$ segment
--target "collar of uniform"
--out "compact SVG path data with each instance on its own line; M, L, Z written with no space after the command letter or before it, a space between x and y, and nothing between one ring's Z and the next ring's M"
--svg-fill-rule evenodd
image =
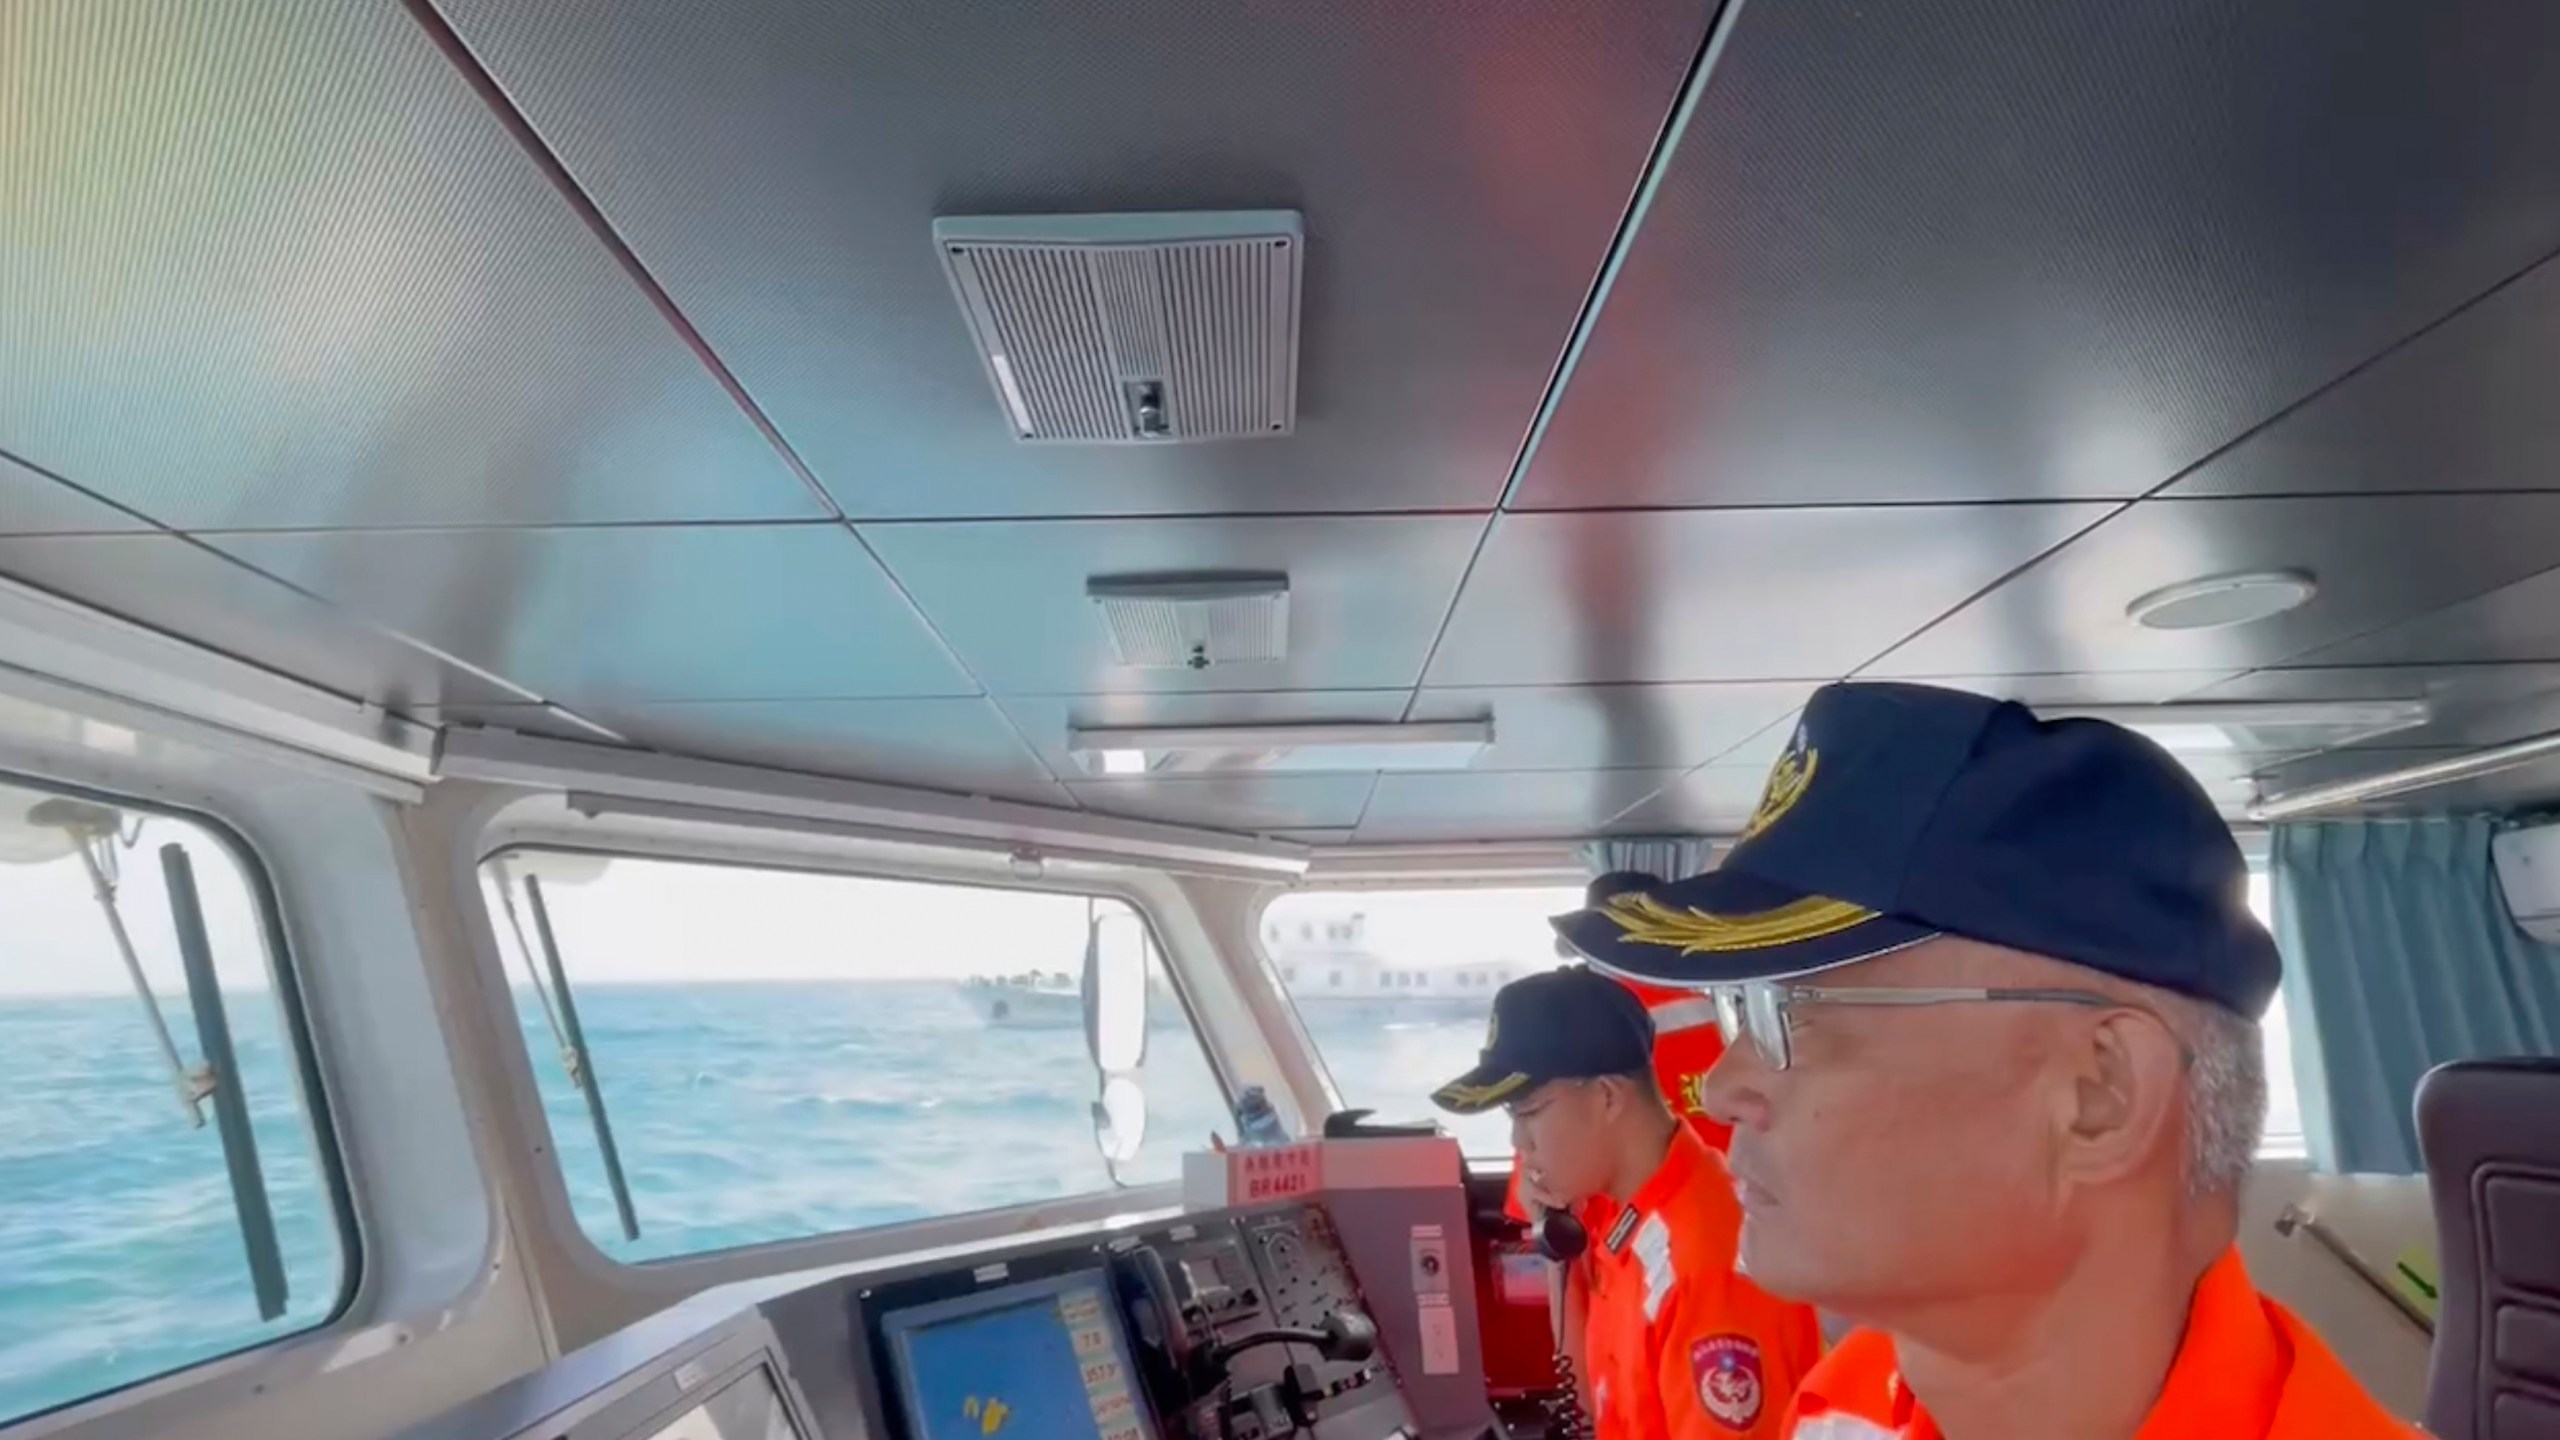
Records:
M1642 1183L1628 1202L1629 1208L1646 1216L1657 1214L1707 1166L1713 1164L1713 1153L1689 1125L1675 1121L1673 1134L1664 1158L1653 1174Z
M2248 1278L2235 1245L2207 1270L2193 1292L2182 1341L2159 1395L2135 1440L2177 1440L2197 1434L2266 1435L2283 1392L2290 1353ZM1862 1329L1845 1338L1804 1381L1796 1403L1807 1417L1835 1410L1877 1421L1902 1440L1940 1440L1940 1433L1900 1374L1889 1337Z
M2159 1440L2210 1433L2257 1437L2269 1431L2289 1367L2289 1353L2251 1282L2235 1245L2210 1267L2195 1287L2184 1336L2158 1399L2135 1440Z

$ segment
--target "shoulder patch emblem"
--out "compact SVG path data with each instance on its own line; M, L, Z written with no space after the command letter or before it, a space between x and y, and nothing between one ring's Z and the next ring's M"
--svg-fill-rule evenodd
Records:
M1749 1337L1725 1332L1696 1341L1691 1345L1690 1358L1698 1399L1709 1416L1725 1428L1738 1432L1748 1430L1759 1418L1765 1401L1760 1345Z

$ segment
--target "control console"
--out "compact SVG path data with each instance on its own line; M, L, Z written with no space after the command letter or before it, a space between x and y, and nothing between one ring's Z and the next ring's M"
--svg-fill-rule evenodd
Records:
M1087 1246L917 1276L865 1290L857 1303L891 1440L1414 1440L1417 1430L1343 1248L1321 1206L1298 1204L1205 1216Z

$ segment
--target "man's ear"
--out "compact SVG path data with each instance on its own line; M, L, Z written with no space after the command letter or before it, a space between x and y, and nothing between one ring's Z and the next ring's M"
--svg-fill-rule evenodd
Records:
M2071 1084L2066 1113L2066 1169L2085 1181L2104 1182L2117 1179L2148 1164L2164 1145L2174 1147L2184 1102L2186 1061L2184 1048L2162 1019L2138 1009L2115 1010L2077 1028L2078 1038L2062 1058Z

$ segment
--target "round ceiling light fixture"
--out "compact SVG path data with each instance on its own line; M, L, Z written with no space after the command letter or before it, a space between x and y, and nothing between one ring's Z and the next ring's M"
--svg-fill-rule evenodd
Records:
M2168 631L2223 629L2263 620L2300 608L2315 596L2319 585L2308 572L2289 570L2241 573L2209 577L2165 587L2139 597L2127 606L2127 617L2145 628Z

